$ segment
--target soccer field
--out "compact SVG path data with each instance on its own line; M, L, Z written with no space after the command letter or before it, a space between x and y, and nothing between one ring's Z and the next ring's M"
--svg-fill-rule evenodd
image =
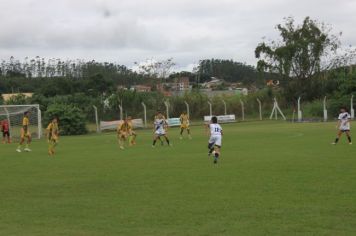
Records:
M55 158L47 156L47 141L34 141L31 153L15 153L16 144L0 145L0 235L149 235L354 235L356 231L356 147L348 144L344 136L336 147L331 145L336 132L334 123L315 123L297 124L277 122L252 122L223 125L224 135L221 159L217 165L213 165L213 159L207 156L207 138L202 127L192 127L193 140L179 140L178 129L170 129L169 134L174 147L162 146L151 148L151 131L138 131L138 143L135 147L119 150L114 133L72 137L62 137Z

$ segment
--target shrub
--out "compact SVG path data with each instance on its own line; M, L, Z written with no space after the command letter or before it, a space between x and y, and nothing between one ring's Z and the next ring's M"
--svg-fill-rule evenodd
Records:
M339 113L341 107L346 107L348 110L350 107L350 96L344 95L346 96L344 96L337 98L333 98L328 101L328 106L327 108L330 115L330 116L337 117L337 116Z
M303 115L305 117L323 117L323 101L319 100L315 100L312 102L308 103L303 106L302 105Z
M60 104L54 104L49 106L44 116L44 124L48 124L54 116L59 118L60 135L78 135L87 133L86 124L86 120L82 110L72 105Z

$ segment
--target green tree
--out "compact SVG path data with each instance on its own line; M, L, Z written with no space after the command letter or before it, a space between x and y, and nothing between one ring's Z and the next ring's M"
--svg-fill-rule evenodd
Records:
M263 42L258 45L255 50L255 55L259 60L257 64L258 71L267 71L279 74L281 82L281 86L284 88L283 93L285 97L288 101L295 101L297 97L302 96L304 100L311 100L320 98L327 95L331 82L324 76L331 70L349 65L355 59L355 50L350 48L343 48L342 53L340 51L341 45L339 40L340 35L333 35L331 32L332 28L324 24L306 17L301 25L296 25L293 18L286 18L285 22L276 26L280 34L281 39L277 41Z
M45 113L44 120L44 124L48 124L54 117L59 117L60 135L78 135L87 133L86 120L82 110L77 107L72 105L60 104L51 104Z
M281 41L273 41L269 43L263 42L258 45L255 50L255 55L259 60L256 67L260 70L268 70L279 74L286 78L294 77L298 79L309 79L323 68L322 60L330 56L336 55L337 49L341 46L338 37L330 33L331 29L324 24L306 17L301 25L295 25L293 18L287 18L284 24L279 24L276 27L279 32L281 37ZM326 62L330 66L331 61Z

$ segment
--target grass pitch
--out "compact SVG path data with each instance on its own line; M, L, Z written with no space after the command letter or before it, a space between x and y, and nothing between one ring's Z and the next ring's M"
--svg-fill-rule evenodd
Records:
M73 137L62 137L55 158L47 156L47 145L44 140L33 142L31 153L15 153L16 144L0 145L0 235L172 235L353 235L356 231L356 146L348 145L345 136L336 147L331 145L336 132L333 123L300 124L265 122L253 122L223 125L224 133L222 155L219 164L214 166L212 158L207 157L207 140L202 127L192 127L193 140L179 140L178 129L170 129L169 134L174 146L170 147L157 145L155 149L151 148L151 131L138 131L138 145L122 151L118 148L114 134L93 135Z

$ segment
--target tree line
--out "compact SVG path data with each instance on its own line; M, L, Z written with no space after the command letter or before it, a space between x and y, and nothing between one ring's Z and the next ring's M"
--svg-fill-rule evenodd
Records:
M288 18L276 27L280 35L280 39L270 40L265 40L256 46L255 55L258 60L257 66L253 66L231 60L219 59L202 59L192 72L174 72L173 68L175 64L172 58L159 61L150 60L142 64L136 63L138 70L133 70L125 66L113 63L78 60L70 60L64 61L57 59L46 60L39 57L20 61L12 57L8 60L2 60L0 67L0 94L16 92L34 92L33 98L15 97L6 103L11 104L34 103L41 104L43 112L52 104L61 104L72 105L82 110L88 120L93 121L92 105L98 106L102 119L118 119L118 107L119 103L125 107L127 115L142 115L141 103L145 102L150 107L149 115L153 115L156 109L163 109L163 102L166 98L160 92L156 91L156 84L170 82L179 77L188 77L194 88L193 93L188 93L181 97L169 98L173 101L172 110L173 114L184 109L184 100L188 101L193 105L192 118L198 119L207 112L206 102L209 98L199 92L199 86L213 77L219 78L229 83L238 83L247 88L254 88L254 93L246 97L242 98L237 95L229 98L223 98L233 107L232 112L238 112L241 108L239 102L241 98L253 106L257 97L264 98L269 105L274 96L279 98L282 107L291 110L296 106L297 98L301 96L308 105L310 114L317 115L322 110L313 108L319 106L320 101L325 95L329 98L332 105L333 113L337 112L337 106L346 105L351 95L356 93L356 81L355 50L351 47L345 50L340 43L340 34L333 35L330 27L325 24L306 17L301 24L296 24L293 18ZM152 93L143 93L122 89L131 87L140 84L144 84L152 87ZM266 86L267 80L274 80L279 82L270 86ZM217 105L221 101L221 97L215 99ZM255 111L257 107L250 108Z

